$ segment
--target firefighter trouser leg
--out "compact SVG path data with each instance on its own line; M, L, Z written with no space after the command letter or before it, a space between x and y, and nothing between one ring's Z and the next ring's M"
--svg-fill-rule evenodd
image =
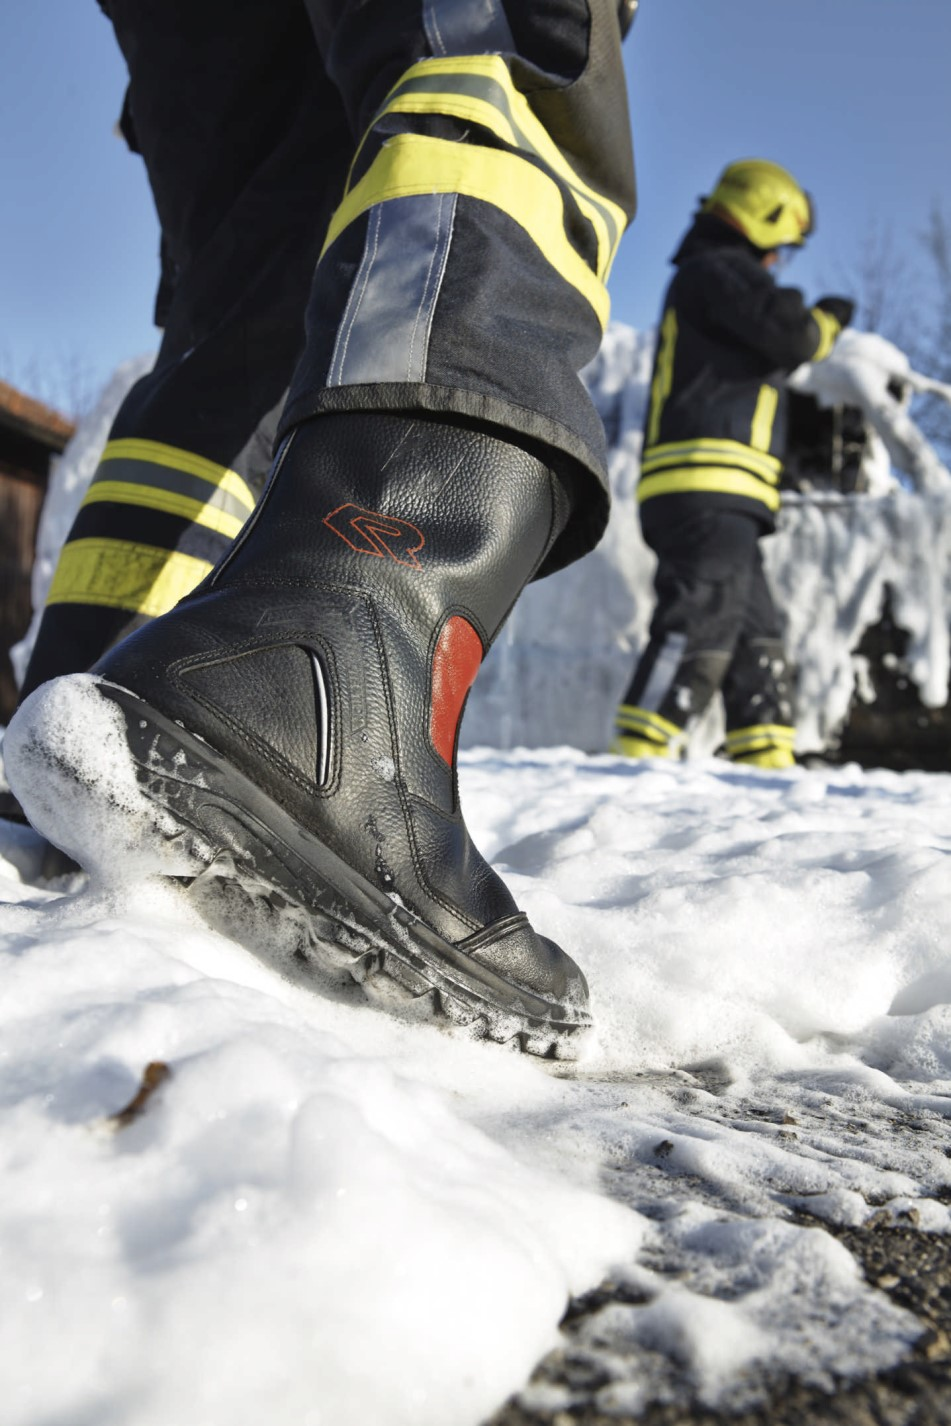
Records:
M764 573L760 553L757 547L749 594L746 601L742 630L722 686L726 717L726 751L733 761L757 766L779 768L793 765L795 736L792 701L792 674L783 647L779 618Z
M165 332L154 370L132 388L118 413L100 463L62 551L21 695L53 675L85 669L132 627L170 608L212 568L254 507L270 464L277 422L304 339L303 315L320 242L350 159L349 128L336 90L327 80L300 0L263 0L235 5L218 0L168 0L163 5L109 0L108 8L130 73L124 120L128 140L143 156L162 231L162 279L155 317Z
M262 482L285 388L307 332L278 434L318 413L376 410L425 413L492 428L549 458L562 475L573 512L542 573L582 555L601 536L607 511L603 433L577 373L596 352L608 310L605 283L618 240L633 210L633 172L616 0L538 0L506 10L500 0L273 0L169 0L162 6L110 0L108 7L130 71L130 116L147 168L163 231L165 336L155 371L131 392L116 421L99 470L62 553L23 692L55 674L86 667L130 627L170 607L203 577L251 510Z
M357 149L343 198L331 221L316 273L307 319L308 343L291 388L281 430L316 414L376 410L423 413L494 428L508 439L541 452L563 475L573 514L539 573L546 573L587 551L602 533L606 515L604 431L577 374L597 350L608 311L605 282L620 235L633 209L633 172L616 0L479 0L308 0L318 39L357 136Z
M696 510L678 501L676 520L664 515L664 507L642 513L645 537L659 555L655 583L657 602L647 645L618 711L614 750L630 756L667 756L689 721L701 715L716 692L729 686L728 729L751 734L753 724L742 721L750 708L762 710L756 724L777 726L781 706L773 696L773 659L761 664L757 639L778 637L775 610L764 579L758 545L761 529L758 522L744 515L714 510ZM735 675L732 667L737 650L740 656ZM746 750L742 737L737 747Z

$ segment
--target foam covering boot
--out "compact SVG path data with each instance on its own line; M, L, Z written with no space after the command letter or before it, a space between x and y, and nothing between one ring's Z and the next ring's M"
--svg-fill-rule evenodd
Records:
M295 429L280 451L262 501L229 552L203 584L169 613L128 637L84 677L84 737L89 731L89 685L128 745L140 795L155 809L155 835L174 847L182 885L231 881L278 913L304 912L308 932L293 948L297 971L342 970L398 1009L446 1015L472 1031L541 1054L565 1054L589 1020L585 979L565 951L535 931L470 839L459 805L455 757L463 705L479 665L524 584L544 562L568 519L566 487L543 460L480 429L377 413L321 416ZM60 841L80 842L83 832L62 827L64 798L53 815L37 804L57 798L54 786L41 791L43 761L70 770L48 714L30 711L42 687L16 715L10 781Z

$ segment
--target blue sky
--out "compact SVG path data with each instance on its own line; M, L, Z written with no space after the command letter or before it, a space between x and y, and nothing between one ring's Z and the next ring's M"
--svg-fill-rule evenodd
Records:
M890 233L897 258L920 265L916 240L935 201L951 216L951 7L944 0L644 0L626 48L641 209L619 255L611 285L615 318L641 327L653 323L668 271L667 260L697 201L730 158L766 156L788 166L815 195L820 220L816 236L783 277L812 295L842 285L869 228ZM0 376L39 373L79 360L102 381L120 361L156 345L150 313L157 274L157 229L142 166L112 133L124 86L123 67L109 26L93 0L5 0L0 99Z

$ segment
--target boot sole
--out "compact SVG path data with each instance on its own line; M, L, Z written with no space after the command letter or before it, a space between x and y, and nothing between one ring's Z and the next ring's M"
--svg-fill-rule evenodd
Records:
M140 806L124 842L139 844L152 837L158 849L156 872L180 885L203 919L289 978L311 982L357 982L369 1002L403 1018L440 1020L475 1039L487 1039L545 1058L574 1059L579 1051L578 1038L592 1023L586 1009L550 1000L507 980L439 936L431 927L359 874L205 742L121 687L94 679L98 694L118 709L139 792L153 815L149 827ZM53 781L76 776L51 742L31 758L31 791L44 767ZM84 800L99 799L105 824L124 811L105 783L96 785L83 778ZM51 786L46 796L62 814L73 800ZM34 743L42 743L42 730L34 730Z

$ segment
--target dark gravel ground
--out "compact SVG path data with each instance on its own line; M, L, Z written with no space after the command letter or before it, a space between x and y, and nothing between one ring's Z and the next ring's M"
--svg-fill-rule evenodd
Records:
M824 1392L785 1377L762 1384L762 1399L754 1407L729 1414L695 1404L654 1402L639 1416L606 1415L595 1408L595 1395L607 1380L602 1363L582 1348L573 1350L571 1343L585 1319L609 1303L636 1301L629 1292L610 1283L571 1302L561 1326L568 1344L546 1357L532 1377L533 1385L570 1388L572 1403L549 1411L525 1408L515 1396L484 1426L634 1426L790 1426L948 1426L951 1421L951 1239L908 1228L873 1224L862 1228L835 1228L803 1215L795 1221L832 1233L859 1260L868 1282L887 1294L895 1304L916 1315L923 1331L904 1362L880 1374L841 1382L833 1392Z

